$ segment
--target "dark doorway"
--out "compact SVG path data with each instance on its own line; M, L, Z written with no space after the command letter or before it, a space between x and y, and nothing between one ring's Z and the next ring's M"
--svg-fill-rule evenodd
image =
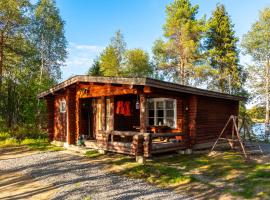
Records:
M93 112L92 103L92 99L81 99L80 101L81 109L80 116L81 114L80 121L80 135L85 135L87 139L96 139L94 138L93 129Z

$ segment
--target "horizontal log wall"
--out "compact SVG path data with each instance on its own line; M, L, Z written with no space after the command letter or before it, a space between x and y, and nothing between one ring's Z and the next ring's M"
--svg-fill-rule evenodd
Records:
M204 97L198 97L198 104L196 132L196 143L198 144L207 143L216 140L221 131L225 125L231 114L232 115L238 115L238 101L236 101L220 99ZM230 134L231 128L225 133Z
M50 141L54 140L54 110L55 112L54 105L54 98L55 100L54 96L51 96L46 98L47 110L47 126L48 134L49 134L48 136Z
M66 90L63 94L59 94L55 96L54 107L54 140L65 142L66 142L67 123L67 112L63 113L60 113L60 102L67 99Z

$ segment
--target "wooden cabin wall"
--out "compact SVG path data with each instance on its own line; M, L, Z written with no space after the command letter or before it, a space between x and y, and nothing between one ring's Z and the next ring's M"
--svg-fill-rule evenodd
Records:
M217 139L218 136L225 125L231 114L232 115L238 115L238 101L227 100L223 99L212 98L199 96L198 99L197 113L196 128L196 144L199 144L212 142ZM231 134L231 128L226 131L227 134Z
M54 106L54 135L53 139L59 141L65 142L66 140L67 121L67 113L60 113L60 102L65 99L66 99L66 94L58 94L60 95L55 95Z
M46 98L47 110L47 128L49 140L52 141L54 138L54 109L55 111L54 106L54 96L50 96Z

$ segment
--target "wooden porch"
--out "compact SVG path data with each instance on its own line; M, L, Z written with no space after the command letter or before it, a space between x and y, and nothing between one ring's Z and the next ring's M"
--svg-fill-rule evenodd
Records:
M89 148L98 149L113 152L131 155L138 156L150 157L151 155L160 153L176 151L186 149L186 145L184 141L180 141L175 139L177 137L185 137L185 133L145 133L126 131L99 131L99 137L95 140L85 140L85 146Z

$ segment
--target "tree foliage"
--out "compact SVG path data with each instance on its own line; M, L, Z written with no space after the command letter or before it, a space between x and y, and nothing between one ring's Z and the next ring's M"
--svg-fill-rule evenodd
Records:
M249 68L250 75L249 78L249 82L254 95L253 96L257 104L261 104L265 105L265 139L268 140L270 135L270 122L269 118L270 108L270 96L269 92L270 82L270 8L266 8L260 12L258 21L253 24L250 31L243 37L242 45L244 52L252 57L254 63Z
M152 72L152 67L150 63L148 54L144 51L141 49L132 49L125 52L125 68L124 73L126 76L137 77L147 77L151 76Z
M96 58L93 62L92 66L90 67L87 74L93 76L102 76L102 73L100 67L100 62L98 58Z
M0 101L0 121L5 121L5 126L14 127L19 124L35 124L37 110L44 111L44 104L38 104L37 98L37 93L48 88L58 80L59 74L55 77L55 70L64 61L65 53L60 56L55 56L59 53L65 52L65 38L63 34L63 23L56 9L54 1L44 0L39 1L36 5L32 5L28 0L2 0L0 3L0 67L1 84ZM46 39L46 55L44 52L44 66L47 66L46 74L40 82L40 78L41 64L41 58L40 54L41 50L41 31ZM56 32L62 33L61 37L53 34ZM45 118L45 112L38 113Z
M196 19L199 7L198 5L192 6L189 0L176 0L169 4L166 8L166 12L167 16L166 21L163 28L166 41L160 40L156 41L153 50L155 57L158 61L157 64L166 71L169 71L173 79L183 84L190 85L193 77L195 77L196 65L199 61L201 57L200 52L200 40L202 36L204 20L200 20Z
M226 10L223 4L219 4L213 12L212 15L207 24L209 29L206 31L205 46L207 51L206 55L211 67L217 71L213 74L211 86L219 89L219 91L229 93L237 93L241 88L244 76L243 71L239 64L239 52L237 46L238 39L235 35L234 27Z
M148 76L152 76L152 67L149 56L144 50L138 48L132 49L127 49L123 34L118 30L112 38L108 46L104 49L99 58L92 66L89 70L89 74L94 74L106 76L118 76L137 77L141 76L145 77ZM100 73L95 73L98 71L92 71L97 69L97 63L99 63Z

